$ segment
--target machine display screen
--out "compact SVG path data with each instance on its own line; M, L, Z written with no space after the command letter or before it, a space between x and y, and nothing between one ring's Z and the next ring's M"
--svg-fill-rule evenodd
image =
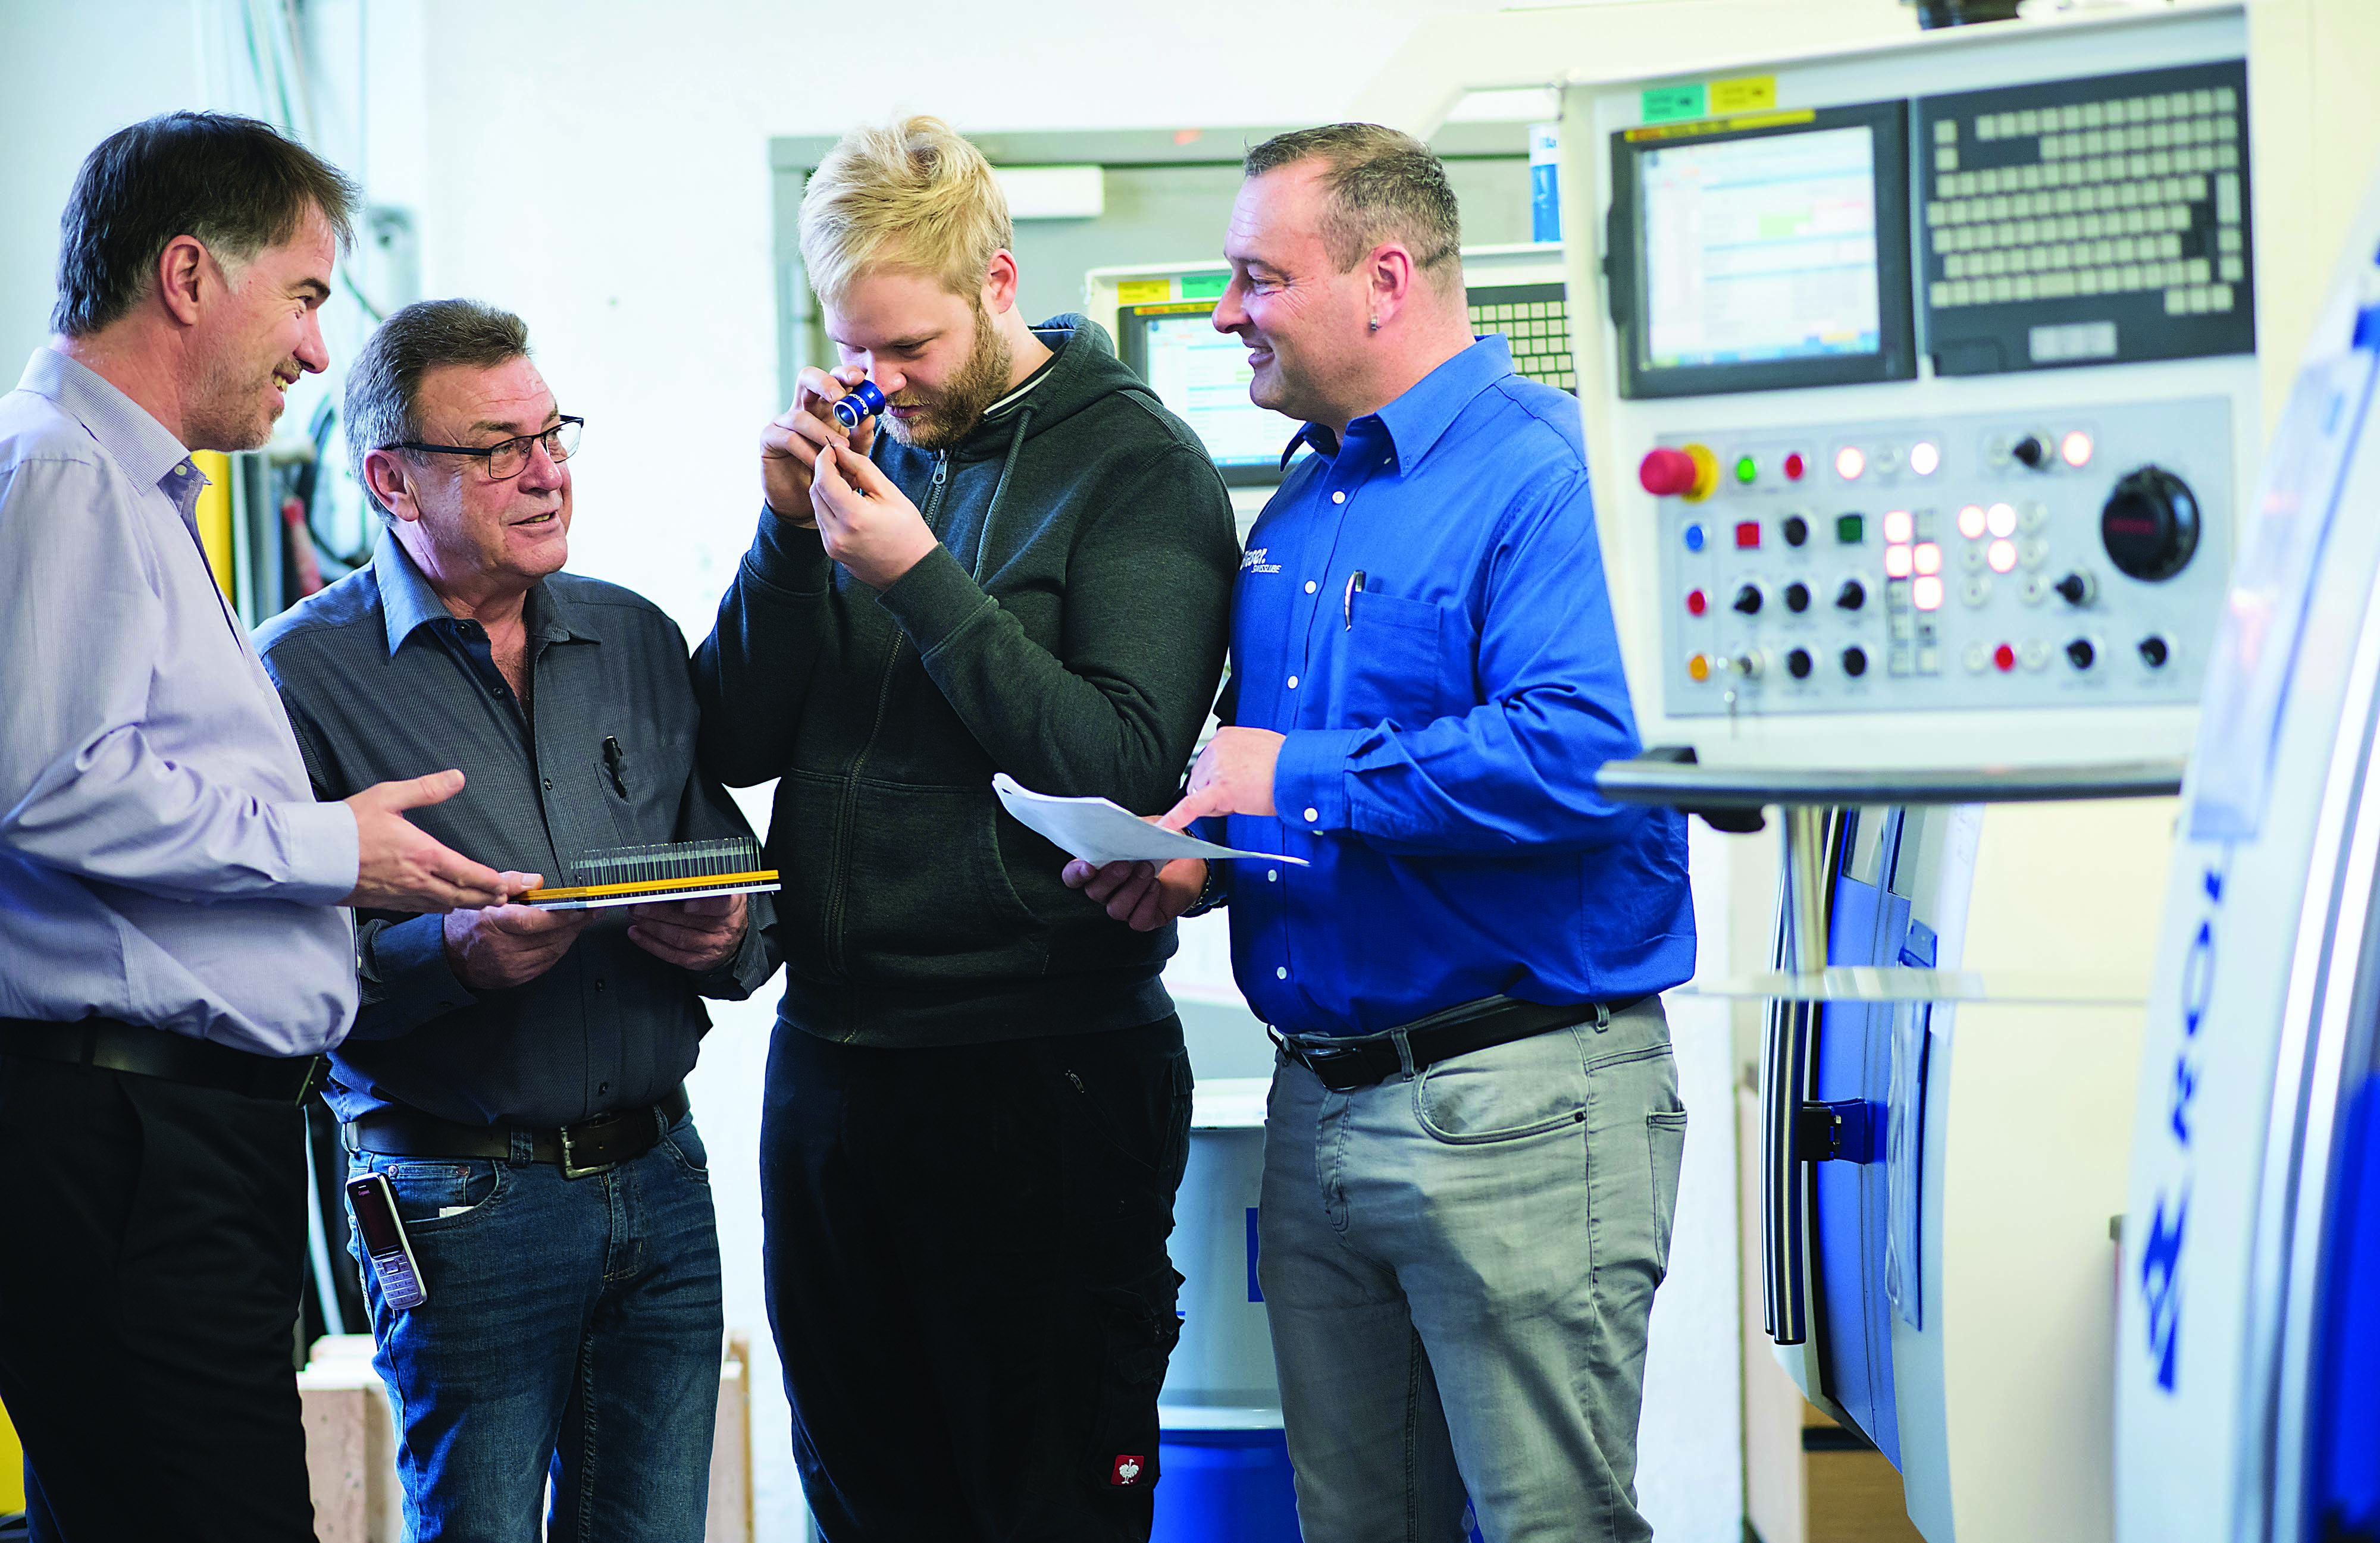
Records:
M1228 482L1270 482L1278 479L1281 453L1298 426L1291 418L1257 405L1248 396L1252 374L1241 339L1212 328L1212 307L1176 304L1126 308L1123 317L1123 355L1166 405L1193 428Z
M1645 257L1647 363L1659 369L1878 352L1881 344L1875 137L1865 127L1649 150L1639 156Z
M1613 317L1621 334L1621 395L1632 398L1682 396L1908 379L1915 375L1905 101L1636 127L1613 134L1612 233L1609 248Z

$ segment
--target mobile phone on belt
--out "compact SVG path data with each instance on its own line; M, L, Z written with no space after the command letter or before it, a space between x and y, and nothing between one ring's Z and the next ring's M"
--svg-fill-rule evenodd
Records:
M402 1309L420 1306L428 1296L385 1175L377 1172L349 1181L345 1187L364 1248L389 1308Z

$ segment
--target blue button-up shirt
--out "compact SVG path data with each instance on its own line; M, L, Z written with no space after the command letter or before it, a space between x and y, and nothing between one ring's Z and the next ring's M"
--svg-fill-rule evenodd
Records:
M279 700L213 581L191 519L204 481L172 432L97 373L45 347L0 403L0 1017L65 1021L104 1016L278 1056L315 1053L336 1042L354 1013L356 988L349 915L337 907L358 878L358 832L349 809L315 802Z
M468 786L449 802L407 812L416 826L448 846L497 867L556 876L573 855L609 847L750 835L730 796L696 765L697 714L686 645L674 622L646 597L605 582L556 573L528 591L524 618L529 646L528 703L516 699L495 663L485 629L450 613L392 533L382 532L370 563L267 623L257 635L321 796L336 799L377 782L459 767ZM648 954L626 936L625 910L602 910L547 971L516 987L474 992L455 978L443 946L443 917L366 910L358 919L362 1002L355 1031L334 1055L328 1101L344 1120L398 1104L463 1124L547 1127L662 1101L691 1069L710 1020L698 998L744 999L774 970L770 897L756 894L739 952L702 976Z
M1682 982L1694 970L1694 945L1682 815L1605 801L1593 786L1598 765L1639 751L1600 560L1577 404L1564 393L1514 375L1503 339L1488 337L1451 359L1379 412L1353 420L1342 440L1311 424L1297 438L1317 452L1293 465L1251 532L1233 601L1232 674L1222 721L1285 733L1274 780L1277 817L1230 816L1230 844L1308 858L1311 866L1234 861L1227 879L1236 977L1257 1016L1283 1031L1343 1035L1377 1032L1451 1006L1499 994L1551 1005L1626 999Z

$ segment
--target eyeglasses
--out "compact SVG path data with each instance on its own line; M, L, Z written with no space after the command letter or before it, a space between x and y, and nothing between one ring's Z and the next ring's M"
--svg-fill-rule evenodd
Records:
M550 459L558 464L566 461L575 452L584 423L583 418L565 416L553 427L540 433L516 437L484 447L467 447L409 441L400 442L385 448L483 458L490 480L500 481L517 477L528 466L533 445L542 443Z

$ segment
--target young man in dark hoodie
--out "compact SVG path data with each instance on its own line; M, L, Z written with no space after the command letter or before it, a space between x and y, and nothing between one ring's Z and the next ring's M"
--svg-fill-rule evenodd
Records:
M843 368L804 370L795 404L763 433L764 506L756 537L697 661L703 764L735 786L779 778L769 840L790 971L769 1068L761 1152L770 1297L809 1503L834 1539L1146 1538L1157 1471L1156 1397L1179 1326L1166 1239L1186 1153L1191 1073L1160 971L1174 937L1124 927L1059 882L1060 853L1000 811L990 783L998 771L1044 793L1106 796L1149 814L1172 803L1220 673L1237 552L1226 492L1196 438L1117 361L1101 329L1075 315L1030 327L1020 314L1007 205L980 153L943 124L923 117L847 137L813 175L800 214L802 253ZM832 407L865 377L888 401L882 416L846 429Z

